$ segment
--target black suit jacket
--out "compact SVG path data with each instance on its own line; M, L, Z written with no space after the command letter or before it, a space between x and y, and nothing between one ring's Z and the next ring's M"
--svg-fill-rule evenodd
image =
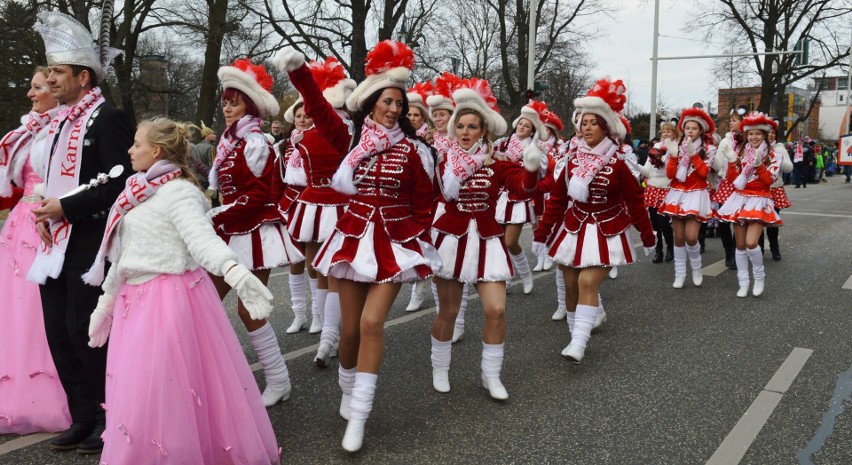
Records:
M123 165L125 169L122 175L96 188L85 191L70 197L60 200L65 216L73 226L65 257L64 268L89 268L93 263L104 234L107 214L112 205L124 187L126 178L133 174L128 151L133 144L134 126L130 117L123 111L104 103L101 107L85 134L79 179L80 184L86 184L100 173L108 173L115 165Z

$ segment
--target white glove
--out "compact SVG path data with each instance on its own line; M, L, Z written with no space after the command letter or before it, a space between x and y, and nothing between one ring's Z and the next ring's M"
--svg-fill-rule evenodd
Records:
M690 158L696 153L695 147L693 145L692 141L689 141L687 144L687 154L688 154Z
M676 142L670 139L666 139L665 144L666 150L670 157L677 157L678 155L678 147Z
M278 52L272 59L273 65L283 72L288 72L296 70L305 64L305 55L291 47L286 47Z
M252 319L257 320L262 320L267 318L271 313L273 296L266 286L244 266L230 260L223 267L224 280L232 289L236 290L238 296L245 306Z
M34 185L33 190L33 194L42 197L44 197L45 189L45 184L43 183L38 183Z
M541 162L542 152L535 143L531 143L524 149L523 156L523 163L526 170L530 172L537 172L541 166Z
M757 153L755 157L753 166L756 168L763 164L765 158L765 154Z
M88 343L89 347L94 348L102 347L106 343L109 336L113 319L115 296L111 294L105 293L99 297L96 308L91 315L88 333L90 339Z
M655 253L655 247L644 247L643 245L644 254L646 257L653 253Z

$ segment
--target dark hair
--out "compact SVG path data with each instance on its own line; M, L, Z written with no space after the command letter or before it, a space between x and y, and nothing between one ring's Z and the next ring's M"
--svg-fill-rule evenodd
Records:
M260 112L256 104L243 92L233 88L223 89L221 96L222 103L226 101L231 102L237 101L239 98L245 103L246 109L245 114L256 117L260 117ZM225 130L225 134L233 133L237 124L236 120L232 125Z
M295 122L290 123L288 122L287 126L282 128L282 132L285 136L288 140L290 137L290 135L295 128ZM294 122L295 120L295 115L298 110L304 106L304 102L297 102L293 107L293 111L292 111L294 118Z
M98 79L96 74L92 68L84 66L78 65L69 65L72 71L72 75L75 77L79 76L82 71L87 71L89 75L89 87L93 89L93 88L98 87Z
M686 137L685 128L687 123L692 122L697 123L701 131L699 138L701 142L701 147L698 152L702 160L707 160L707 154L704 146L708 143L715 143L712 137L712 133L705 132L702 125L696 121L686 121L683 125L684 129L683 134L681 134L678 145L680 146L683 142Z
M455 112L455 117L454 122L457 123L462 116L469 115L476 115L480 120L480 124L484 130L483 136L486 142L486 152L488 155L487 159L489 162L492 155L492 143L491 139L492 133L488 129L485 118L478 110L471 108L463 108ZM490 164L487 160L485 164Z
M387 88L383 88L376 91L364 100L362 109L352 113L352 120L354 127L354 132L352 138L350 147L353 147L359 143L363 127L364 120L367 118L374 108L381 95ZM407 116L409 105L408 99L404 90L398 89L402 96L403 104L398 123L405 136L419 141L429 147L434 161L436 154L435 150L424 138L417 135L415 129Z

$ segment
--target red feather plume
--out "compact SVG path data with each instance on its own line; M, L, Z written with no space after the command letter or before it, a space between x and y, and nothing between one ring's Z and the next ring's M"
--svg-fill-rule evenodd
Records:
M550 124L556 127L557 131L562 131L564 128L564 124L561 119L557 114L553 112L548 110L546 114L546 119L542 121L546 124Z
M629 121L624 115L620 114L619 113L619 117L621 121L626 129L626 134L629 134L628 135L632 133L632 129L630 125Z
M233 62L231 66L235 67L248 74L263 88L268 92L272 91L274 81L271 75L269 75L265 68L261 65L256 65L246 58L244 59L238 59Z
M385 40L380 42L367 54L365 62L365 72L367 76L378 74L397 67L404 67L413 71L414 63L414 53L408 46L400 42L389 40Z
M538 113L540 121L546 121L546 115L549 111L546 103L542 101L539 101L531 99L526 106L534 110Z
M621 80L612 81L607 77L597 81L593 88L588 92L587 96L599 97L607 103L614 112L619 113L623 110L627 100L626 93L626 87Z
M314 80L322 91L333 87L346 78L344 67L335 57L328 57L324 62L312 61L308 64Z
M434 94L434 88L433 84L429 80L424 82L418 82L408 89L407 93L415 93L420 95L424 104L429 96Z
M435 93L443 96L449 99L452 99L452 92L458 88L460 83L463 79L449 72L444 72L435 79Z
M501 111L497 105L497 100L494 96L489 84L486 80L474 77L469 79L460 80L459 84L457 88L469 88L477 92L491 109L497 112Z
M689 117L696 118L701 118L707 125L709 129L706 132L709 134L715 132L716 127L714 122L710 116L705 110L698 108L692 108L684 109L679 120L678 126L682 131L685 119ZM743 125L741 122L741 128Z

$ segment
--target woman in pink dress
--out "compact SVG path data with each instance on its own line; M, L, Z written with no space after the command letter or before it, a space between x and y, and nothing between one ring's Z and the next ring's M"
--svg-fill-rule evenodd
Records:
M32 111L22 118L22 126L6 135L0 142L0 198L8 199L17 191L22 197L8 217L0 234L0 294L4 302L0 309L0 327L4 333L0 341L0 434L14 433L25 434L40 431L56 432L67 429L71 423L66 398L47 345L38 285L27 281L26 273L34 259L37 244L41 242L35 227L31 210L40 205L43 182L38 170L43 168L45 155L46 127L56 112L57 101L53 98L46 81L47 69L39 67L35 70L27 96L32 100Z
M104 291L91 317L89 329L90 347L102 347L109 337L106 380L104 447L100 463L112 465L161 463L266 465L279 463L279 451L272 427L253 375L209 274L219 276L236 291L252 320L264 320L272 310L272 295L248 268L237 263L238 256L216 233L206 214L209 205L188 167L187 126L165 119L141 122L129 152L135 175L131 176L109 213L107 229L94 265L83 277L90 284L102 284ZM104 259L113 263L104 280Z

